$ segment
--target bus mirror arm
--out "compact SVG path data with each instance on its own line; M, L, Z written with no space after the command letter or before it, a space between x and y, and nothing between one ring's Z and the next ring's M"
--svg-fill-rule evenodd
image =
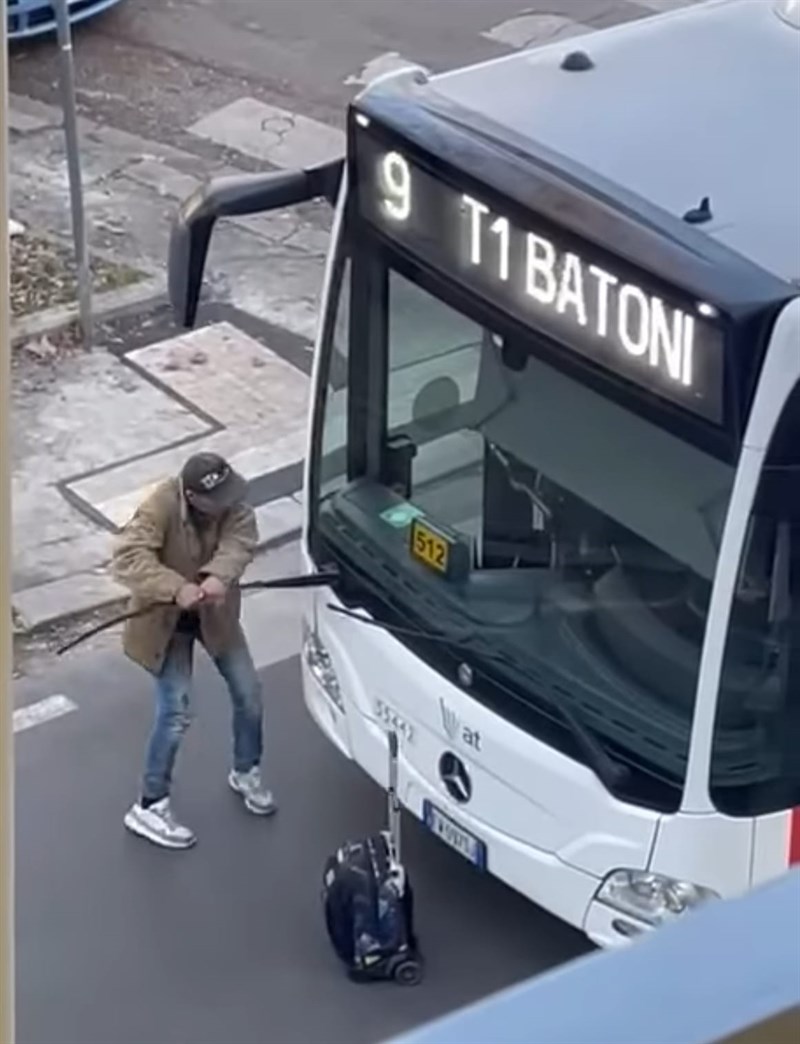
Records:
M317 198L324 198L333 204L336 200L343 171L343 160L339 159L307 170L275 171L263 174L225 176L210 180L193 192L180 207L171 229L168 264L168 289L170 302L180 322L187 327L194 326L210 240L215 223L221 217L244 216L295 205Z

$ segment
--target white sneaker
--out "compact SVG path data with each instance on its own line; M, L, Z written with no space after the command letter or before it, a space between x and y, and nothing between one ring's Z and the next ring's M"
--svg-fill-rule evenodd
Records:
M269 815L276 811L276 806L272 794L263 784L259 768L255 767L248 772L242 773L231 771L228 777L229 784L234 791L242 796L246 808L252 813L258 815Z
M137 801L125 815L124 824L132 832L143 837L160 846L175 849L185 849L195 844L196 838L192 831L175 820L170 807L169 798L165 798L145 808Z

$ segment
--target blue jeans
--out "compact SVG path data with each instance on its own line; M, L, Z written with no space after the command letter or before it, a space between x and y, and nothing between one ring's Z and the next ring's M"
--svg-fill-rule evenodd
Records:
M163 666L156 683L156 712L154 726L147 745L142 795L148 801L157 801L169 795L174 765L180 744L192 718L190 695L192 678L194 635L176 632L171 641ZM246 642L242 642L214 659L215 666L226 683L232 703L233 749L233 767L238 772L246 772L260 764L263 748L262 721L263 709L261 684Z

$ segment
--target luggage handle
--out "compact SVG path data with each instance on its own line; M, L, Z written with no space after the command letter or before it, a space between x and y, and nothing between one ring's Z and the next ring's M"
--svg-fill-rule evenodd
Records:
M401 811L397 792L398 780L398 738L396 732L388 731L388 742L389 768L387 793L388 807L388 827L395 861L399 864L401 860L400 840L400 821Z

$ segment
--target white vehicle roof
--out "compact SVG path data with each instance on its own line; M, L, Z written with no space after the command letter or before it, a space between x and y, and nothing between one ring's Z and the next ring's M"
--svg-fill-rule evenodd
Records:
M433 77L427 90L491 120L499 128L553 150L680 218L709 196L712 219L695 227L782 279L800 284L800 0L708 0L693 6ZM561 66L565 55L583 50L594 64L586 71L566 71Z

